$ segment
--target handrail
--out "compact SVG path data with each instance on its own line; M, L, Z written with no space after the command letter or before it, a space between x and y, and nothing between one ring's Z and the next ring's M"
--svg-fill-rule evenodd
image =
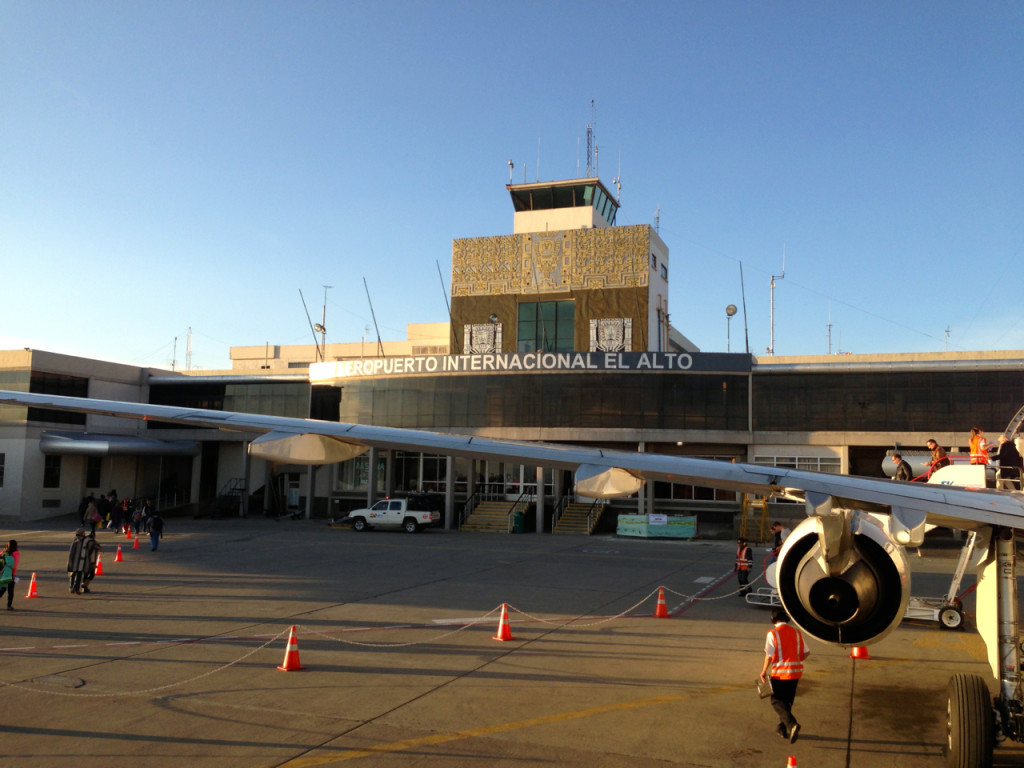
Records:
M588 511L587 520L587 536L591 535L593 529L596 522L594 516L599 503L604 504L606 500L595 498Z
M533 494L529 494L524 490L515 501L514 501L507 514L507 533L513 533L513 516L525 496L529 496L531 500L533 498Z
M463 504L461 512L459 516L458 523L459 529L464 524L470 513L477 505L481 497L483 489L479 487L468 497Z
M568 490L557 503L552 511L551 520L551 531L553 533L558 521L570 502L569 501L570 496L569 496Z

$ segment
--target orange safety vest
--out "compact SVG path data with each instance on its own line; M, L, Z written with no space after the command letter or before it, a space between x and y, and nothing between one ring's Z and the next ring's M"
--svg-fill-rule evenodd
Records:
M976 435L970 439L970 463L975 465L980 464L988 464L987 441L982 435Z
M768 632L774 637L774 652L769 671L769 676L778 679L798 679L802 676L803 668L803 659L808 656L802 635L795 627L782 623Z
M739 545L737 551L737 570L745 571L750 569L752 565L752 554L749 545Z

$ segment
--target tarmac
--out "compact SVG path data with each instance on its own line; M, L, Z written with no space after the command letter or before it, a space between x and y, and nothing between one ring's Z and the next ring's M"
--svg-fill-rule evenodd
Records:
M159 551L103 530L103 571L89 595L70 595L64 565L76 523L66 518L26 524L0 523L0 539L17 538L22 553L13 611L0 610L0 763L6 767L306 768L312 766L751 766L825 768L944 765L946 685L953 672L989 674L982 643L974 631L944 631L931 622L907 622L869 650L870 659L851 659L849 650L810 641L811 653L793 710L803 727L794 745L776 736L774 712L754 691L769 622L767 609L748 605L736 593L732 542L635 540L623 538L445 532L356 532L310 521L168 519ZM948 588L957 550L929 549L913 560L915 596L941 596ZM997 746L996 766L1024 766L1024 748ZM669 618L653 618L659 585L664 587ZM499 641L501 605L507 605L511 640ZM36 572L38 598L25 598L32 572ZM296 651L286 653L286 638L294 625Z

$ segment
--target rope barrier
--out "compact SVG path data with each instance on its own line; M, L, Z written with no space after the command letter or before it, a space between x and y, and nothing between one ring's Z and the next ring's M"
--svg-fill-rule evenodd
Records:
M428 640L420 640L401 643L375 643L363 642L336 637L304 625L297 625L306 632L333 641L363 647L391 648L408 647L413 645L430 643L456 634L474 626L479 625L499 612L501 607L499 605L486 614L471 620L453 630L435 636Z
M108 698L122 696L137 696L170 689L213 675L239 663L247 658L264 649L290 631L288 627L261 645L237 658L218 667L186 679L164 685L136 691L120 691L101 693L71 693L31 687L23 684L8 682L0 680L0 686L8 687L33 692L75 698Z
M24 684L0 680L0 688L12 688L30 692L75 698L110 698L124 696L139 696L151 694L185 685L221 672L247 659L266 648L289 633L291 627L287 627L257 647L226 663L191 677L174 682L141 690L112 691L101 693L80 693L56 691ZM501 609L500 605L481 616L467 620L464 624L430 638L398 643L381 643L363 642L336 636L306 625L296 625L304 634L360 647L381 648L399 648L436 642L493 619ZM561 627L571 626L584 628L606 624L630 615L657 594L659 588L655 588L636 603L619 613L588 622L581 621L586 615L556 618L542 618L511 605L506 606L530 621ZM664 587L665 591L692 601L720 599L738 594L740 590L714 598L686 594ZM756 583L763 577L757 576L751 583ZM423 628L410 625L410 629ZM180 642L197 642L185 639ZM219 639L214 637L201 639Z

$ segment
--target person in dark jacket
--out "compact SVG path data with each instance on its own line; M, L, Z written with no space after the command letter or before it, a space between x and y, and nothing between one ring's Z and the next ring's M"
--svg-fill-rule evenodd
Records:
M1010 490L1021 490L1021 479L1024 472L1024 462L1014 442L1005 435L1000 435L998 439L999 445L997 456L999 466L997 487Z
M84 575L88 565L88 554L85 547L85 532L83 528L79 528L69 550L67 569L69 576L69 591L75 594L80 594Z
M913 481L913 473L910 464L899 454L893 454L891 458L896 467L894 479L901 481Z
M147 518L147 524L149 531L152 551L157 551L160 538L162 538L164 522L162 518L158 514L154 513Z

